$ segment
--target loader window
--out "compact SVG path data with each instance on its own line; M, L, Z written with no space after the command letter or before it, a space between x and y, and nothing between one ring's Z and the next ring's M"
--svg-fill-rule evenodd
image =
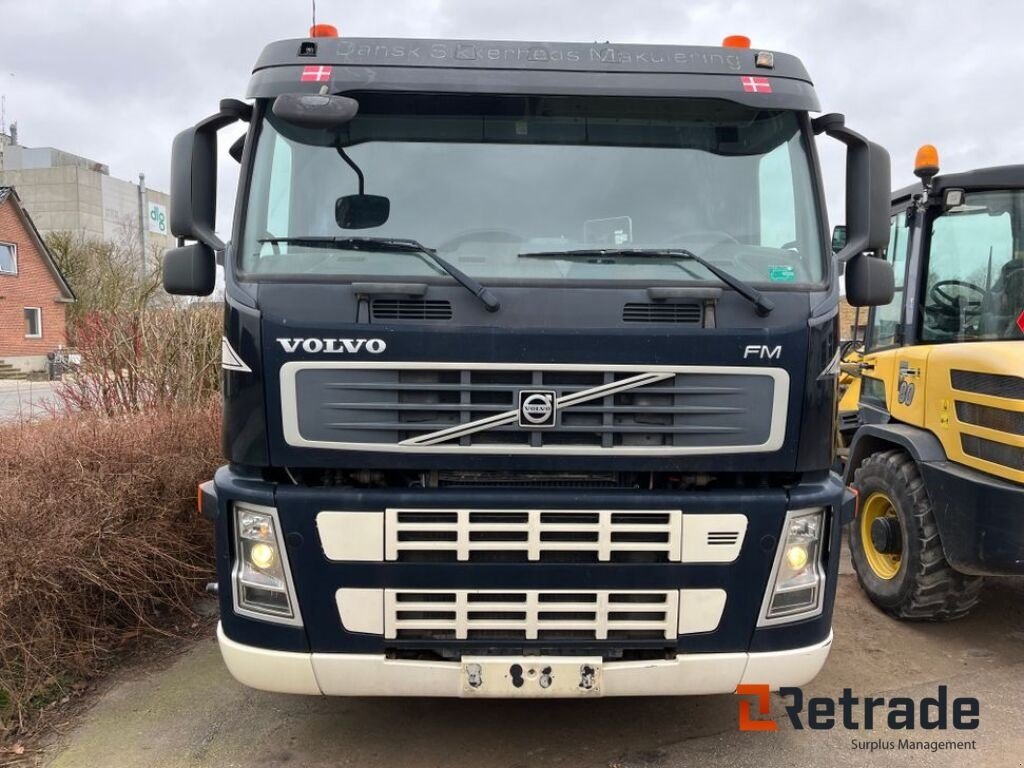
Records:
M924 292L921 303L922 339L930 342L985 340L1022 337L1016 321L1024 309L1024 257L1019 240L1024 209L1024 191L968 192L964 204L935 217L932 222Z
M891 217L890 226L890 237L887 252L887 258L893 265L895 276L896 291L892 300L889 304L875 308L872 313L871 332L868 342L869 348L874 349L890 347L898 343L897 336L902 314L906 261L909 245L910 230L907 224L906 211L900 211Z

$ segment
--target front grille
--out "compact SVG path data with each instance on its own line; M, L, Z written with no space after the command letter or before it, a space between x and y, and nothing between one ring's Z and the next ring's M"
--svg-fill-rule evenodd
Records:
M285 436L290 445L380 450L466 450L509 452L539 450L592 453L639 451L668 454L771 451L781 443L785 422L785 398L789 380L782 370L753 368L727 372L716 369L628 368L624 367L478 364L295 363L283 365L281 375ZM519 425L519 392L538 389L555 392L557 403L553 428L531 429Z
M1024 435L1024 412L1017 412L1004 409L967 402L957 401L956 406L957 417L961 422L1011 434Z
M385 590L385 638L402 640L612 640L676 639L678 632L678 591L445 590Z
M702 326L704 311L700 304L688 303L628 303L624 305L622 318L624 322L641 323L656 323L679 324Z
M456 510L390 509L386 512L386 560L421 562L468 561L475 562L671 562L680 560L680 511L544 510ZM715 534L716 540L708 544L735 545L739 534L727 531Z
M962 447L965 453L976 458L1004 466L1017 471L1024 471L1024 448L1008 445L972 435L962 434L961 439Z
M400 299L375 299L370 303L373 320L434 320L439 321L450 320L453 316L451 303L446 300Z
M953 369L951 373L951 382L954 389L992 396L1015 399L1024 399L1024 378L1015 376L985 373Z

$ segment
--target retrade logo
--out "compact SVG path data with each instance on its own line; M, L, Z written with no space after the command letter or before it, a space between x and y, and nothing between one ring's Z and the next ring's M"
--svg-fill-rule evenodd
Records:
M556 401L556 393L551 390L521 390L519 394L518 419L520 428L530 428L535 429L555 427L557 410Z
M780 687L779 692L785 717L794 730L831 730L835 728L871 731L878 727L885 727L891 731L942 730L976 730L980 724L980 701L974 697L951 697L946 685L939 685L934 695L917 698L895 696L891 698L854 695L852 688L844 688L841 695L836 698L824 696L806 698L800 687ZM778 731L778 723L772 719L770 689L768 684L744 684L737 686L736 694L740 696L738 712L739 731ZM903 748L904 739L892 748Z
M755 700L757 704L757 714L762 718L770 715L770 687L766 684L737 685L736 694L740 696L755 696L754 700L747 698L741 698L739 702L739 731L778 731L778 725L774 719L755 719L752 715L752 706Z

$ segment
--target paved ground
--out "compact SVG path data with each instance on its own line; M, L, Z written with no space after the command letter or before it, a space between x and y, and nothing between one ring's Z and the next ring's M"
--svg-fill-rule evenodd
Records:
M976 696L981 704L981 727L975 731L915 731L913 739L975 739L975 752L868 751L851 747L851 740L891 739L906 733L792 730L782 719L777 733L749 733L737 731L737 699L733 696L522 702L495 701L307 698L267 694L244 689L227 675L212 639L200 643L161 669L138 669L122 676L50 756L52 768L201 767L205 768L303 766L484 767L606 766L610 768L670 768L681 766L936 766L999 767L1024 765L1024 729L1021 725L1021 688L1024 684L1024 581L1003 581L988 586L984 607L964 622L942 625L899 624L883 616L864 599L852 575L842 575L835 622L836 642L824 672L807 689L807 695L839 696L847 685L859 696L933 696L939 683L948 685L952 696ZM777 700L772 713L783 714Z
M0 381L0 423L16 421L23 419L44 418L49 415L47 407L53 403L55 399L54 390L55 384L51 382L25 381Z

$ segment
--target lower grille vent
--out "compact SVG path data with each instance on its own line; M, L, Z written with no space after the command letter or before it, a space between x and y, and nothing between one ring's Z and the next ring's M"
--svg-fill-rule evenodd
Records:
M674 639L678 632L678 591L565 591L543 590L502 591L494 590L469 591L459 590L385 590L385 637L390 639L439 640L603 640L614 639L631 640Z
M1017 412L1004 409L967 402L957 401L956 406L957 417L961 422L1011 434L1024 435L1024 412Z
M962 447L965 453L979 459L1001 465L1017 471L1024 471L1024 448L1008 445L976 436L963 434L961 437Z
M608 562L661 563L678 561L680 556L680 511L542 510L436 510L388 509L385 517L386 543L385 556L388 561L419 562L529 562ZM708 534L723 538L718 544L735 545L739 536L737 532Z

